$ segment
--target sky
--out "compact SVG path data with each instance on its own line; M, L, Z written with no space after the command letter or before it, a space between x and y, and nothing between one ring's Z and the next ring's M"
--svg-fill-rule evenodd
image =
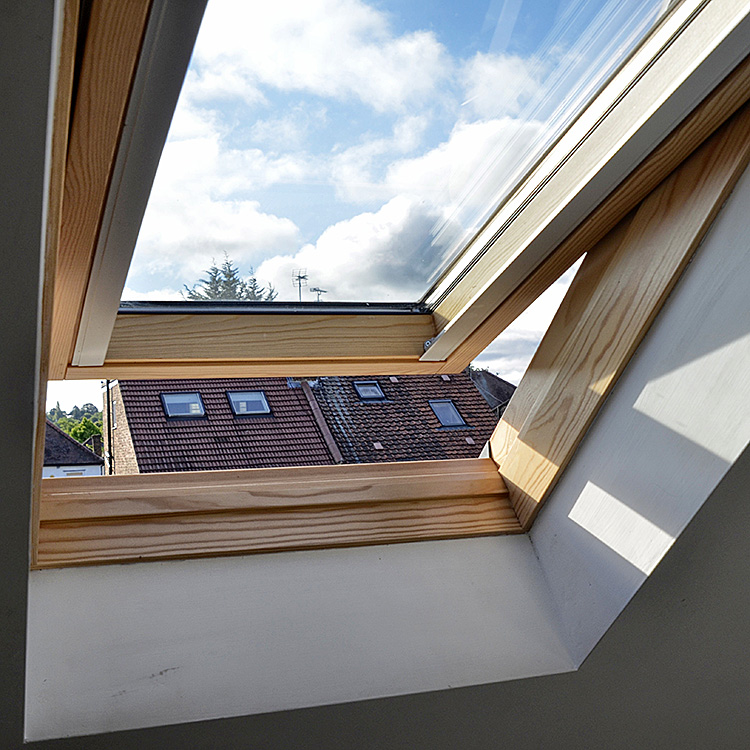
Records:
M261 284L274 286L281 301L298 298L292 271L305 268L309 280L302 299L315 300L311 287L325 288L324 301L415 301L424 295L440 270L494 207L535 142L546 143L578 100L583 100L645 30L661 0L425 0L282 0L262 4L245 0L210 0L160 163L123 296L127 299L176 299L226 253L245 275L253 270Z
M252 271L263 286L273 286L280 300L297 300L300 290L292 284L293 272L303 269L309 279L301 299L315 301L314 288L324 289L325 301L416 301L426 293L441 271L502 198L534 151L549 142L652 22L662 0L410 0L280 0L262 5L254 0L210 0L165 146L135 250L123 299L178 299L226 254L246 277ZM478 362L516 383L565 290L560 282L479 358Z

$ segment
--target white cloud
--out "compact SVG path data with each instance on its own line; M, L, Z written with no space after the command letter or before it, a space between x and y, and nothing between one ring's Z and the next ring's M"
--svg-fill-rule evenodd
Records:
M383 171L392 161L394 157L413 151L420 143L428 123L426 116L416 115L396 121L391 136L370 138L331 156L328 168L331 182L335 185L338 197L343 200L358 202L376 199L387 200L398 193L384 179Z
M539 132L540 124L507 117L488 121L458 122L444 142L418 156L394 158L398 153L411 151L427 124L425 118L413 117L399 124L391 138L373 139L349 148L331 158L331 178L341 199L356 202L377 199L386 200L399 195L406 195L430 202L435 211L446 218L460 208L460 216L479 207L486 208L509 178L513 164L526 149Z
M249 105L264 105L268 102L257 84L239 62L229 59L218 60L198 57L198 47L197 45L193 61L203 61L200 71L191 66L186 76L180 97L185 101L199 106L223 100L237 98Z
M190 205L178 202L170 203L166 196L145 219L133 267L139 275L147 274L160 275L163 283L165 277L170 277L177 288L184 283L194 283L214 258L220 260L225 251L241 269L259 264L269 253L289 252L299 246L298 228L290 220L261 212L256 201L216 200L205 194L193 197Z
M153 192L156 196L175 189L186 196L205 193L217 196L227 196L241 191L256 190L278 182L299 182L311 175L315 169L313 160L303 154L292 152L272 156L257 148L230 148L217 125L199 136L179 139L171 137L163 150Z
M482 175L491 167L502 178L506 174L504 162L512 160L520 148L524 147L538 131L539 123L528 123L507 117L499 119L469 123L460 122L454 127L448 139L435 148L418 157L396 161L388 168L386 182L395 191L433 195L438 201L447 203L458 198ZM508 148L514 139L518 142L515 149Z
M153 289L194 283L211 262L227 253L243 272L254 266L263 284L272 281L284 297L292 267L308 267L316 284L330 290L329 299L414 299L426 292L429 270L439 266L442 252L471 230L477 211L487 209L512 162L540 127L513 117L533 76L519 58L478 54L466 63L452 59L430 31L396 35L383 12L358 0L282 0L264 7L261 24L253 4L214 0L208 7L194 57L164 152L139 238L129 285L132 293L153 296ZM293 206L271 212L252 197L275 185L274 201L281 201L278 185L332 185L338 200L363 204L386 203L379 211L364 213L319 231L317 242L302 246ZM372 117L372 132L353 145L347 109L310 98L309 94L363 102L388 117ZM220 101L229 96L265 106L273 88L299 93L298 101L243 126L238 119L246 108ZM460 119L442 143L415 157L427 137L436 138L435 100L445 105L450 98ZM488 111L482 75L504 85L505 116L479 122L467 120ZM437 221L443 226L442 249L427 247ZM463 110L457 106L462 91L474 98ZM309 215L297 219L309 233ZM322 126L332 129L320 140ZM331 149L334 132L340 142Z
M465 94L464 106L471 112L480 118L487 119L503 116L518 116L524 107L538 92L541 84L541 68L534 61L511 55L483 53L479 52L464 64L460 74Z
M257 5L250 3L239 4L221 0L212 0L206 11L195 53L199 75L187 81L187 93L198 100L209 95L235 95L251 102L259 101L261 86L269 86L285 91L298 91L345 100L357 99L380 112L400 109L415 99L424 99L448 72L449 62L445 51L432 32L418 31L398 36L393 33L386 14L358 0L282 0L264 5L260 19Z
M155 289L144 292L134 290L127 286L123 290L121 299L127 301L142 301L146 300L163 301L178 301L184 299L181 293L173 288L169 288Z
M535 134L539 125L506 118L486 122L458 123L446 142L418 157L393 160L394 154L408 152L418 144L426 125L426 119L416 116L398 120L389 136L362 143L333 156L328 166L294 155L270 156L257 149L227 150L216 127L199 136L168 142L139 240L134 266L142 274L171 274L179 286L194 283L213 258L220 258L225 251L241 268L255 267L264 283L271 280L284 297L292 267L315 269L315 284L329 290L331 299L418 299L427 290L429 271L438 265L441 250L426 248L435 222L446 217L477 176L488 172L488 154L500 154L489 174L505 180L504 162L517 152L507 144L520 148ZM327 169L340 197L352 200L389 200L377 213L364 213L324 230L315 244L299 248L300 232L292 220L262 212L259 202L237 198L254 184L305 181L317 173L321 181ZM165 284L162 280L140 278L136 289ZM473 202L485 206L489 191L472 194ZM384 175L376 172L380 157L390 164ZM404 257L415 259L416 267L404 267ZM454 217L458 234L465 227ZM409 249L404 256L407 234ZM193 122L211 122L197 118Z
M297 253L277 256L263 262L257 269L258 280L264 284L271 282L279 292L279 299L292 299L296 296L290 282L292 269L306 268L311 286L324 287L329 293L329 299L372 301L407 301L419 298L424 291L426 273L425 244L434 218L422 203L400 196L391 200L375 213L364 213L328 227L314 244L305 245Z
M165 147L140 233L132 265L131 291L173 283L176 288L194 283L213 258L220 259L225 252L243 269L257 265L269 254L293 252L299 246L299 229L292 220L263 212L258 201L244 198L252 189L278 182L303 180L312 170L310 164L292 154L271 157L258 149L229 149L223 142L219 123L212 113L189 107L180 108L176 128L179 137L172 135Z
M249 129L250 134L254 141L267 146L274 151L298 151L307 145L312 131L325 125L327 118L326 108L321 106L311 107L300 104L289 111L285 111L279 116L256 120Z
M217 111L194 106L183 98L179 98L170 126L169 137L169 142L190 139L215 138L221 127L221 119ZM193 74L190 70L187 77Z

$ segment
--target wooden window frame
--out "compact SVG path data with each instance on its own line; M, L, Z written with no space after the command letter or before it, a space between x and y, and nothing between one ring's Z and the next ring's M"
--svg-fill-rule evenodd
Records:
M490 459L278 469L43 480L33 515L33 567L43 567L379 543L526 531L710 224L750 158L750 108L736 112L750 96L750 62L744 61L710 90L699 105L650 152L628 166L626 177L555 245L531 274L519 279L470 335L474 343L521 310L584 252L589 252L520 386L492 437ZM443 362L404 356L321 357L319 346L316 357L306 357L304 347L291 358L232 360L195 356L189 360L120 360L95 367L63 366L67 377L207 377L237 375L393 374L448 371L462 360L454 351ZM56 159L68 158L62 173L65 185L56 278L77 279L82 306L89 277L66 266L65 222L68 179L75 171L76 118L81 102L81 80L68 149L58 148ZM709 0L696 9L695 19L708 8L734 9L734 28L748 29L748 9L728 0ZM52 331L50 373L56 373L55 352L67 350L55 314L43 324ZM377 343L381 325L353 320L352 329ZM602 320L618 320L616 346L601 332ZM128 11L149 17L142 0L133 0ZM261 331L244 321L237 335L257 336ZM54 306L69 304L58 296L71 285L64 283L54 289ZM319 314L315 323L330 334L332 322ZM70 97L68 83L58 84L58 98ZM278 325L305 325L302 315ZM49 299L51 283L45 283L45 299ZM467 356L466 339L458 348ZM187 328L198 324L188 315Z
M750 0L684 0L671 10L480 230L423 306L401 311L355 312L310 304L293 313L205 314L178 311L142 315L118 312L120 295L158 161L206 0L130 0L118 4L94 3L84 40L68 148L52 327L50 378L67 379L261 376L388 375L455 372L464 369L507 325L666 177L750 95L750 62L743 63L750 38Z
M322 548L522 532L493 460L479 459L325 466L90 477L96 481L57 479L43 481L39 542L34 567L38 568Z

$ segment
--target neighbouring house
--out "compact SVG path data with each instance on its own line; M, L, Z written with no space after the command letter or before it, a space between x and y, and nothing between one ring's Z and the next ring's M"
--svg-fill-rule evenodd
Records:
M311 384L311 389L346 463L363 463L477 457L492 433L497 421L492 409L475 386L468 372L449 375L425 375L380 377L376 378L334 377L320 378ZM493 375L496 380L514 390L512 385Z
M499 377L487 370L471 368L470 371L470 376L475 386L489 404L495 413L498 420L502 417L504 411L517 387Z
M104 459L85 446L78 442L47 419L46 424L43 474L44 478L100 475L103 473Z
M451 375L428 375L364 377L323 377L312 380L269 378L180 380L123 380L110 383L111 435L106 397L104 407L105 458L112 461L112 473L119 474L274 467L478 457L498 421L492 407L476 387L469 371ZM511 392L515 387L490 373L485 379Z

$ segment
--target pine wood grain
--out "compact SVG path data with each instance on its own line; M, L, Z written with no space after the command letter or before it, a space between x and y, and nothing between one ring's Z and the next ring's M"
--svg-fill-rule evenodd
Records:
M750 161L750 107L746 106L642 203L619 244L614 242L606 252L611 256L597 283L575 292L586 297L585 309L578 319L556 329L554 336L542 340L540 352L551 346L554 372L538 395L510 449L498 464L521 524L528 529L616 381L645 334L736 181Z
M60 238L62 205L68 144L79 15L79 0L65 0L62 12L62 25L57 66L50 152L50 168L44 267L42 284L39 388L37 408L31 516L31 563L35 565L38 539L41 483L43 473L46 425L46 396L49 366L56 266Z
M66 379L169 379L253 377L293 377L297 378L331 376L376 376L443 373L443 363L422 363L416 357L398 359L376 358L330 358L322 359L314 358L298 359L215 361L209 360L188 362L176 361L106 363L100 367L69 367L66 372Z
M73 522L41 527L38 568L197 557L367 545L498 534L519 533L520 527L508 500L493 497L461 500L433 500L420 502L392 502L376 505L294 509L278 513L235 513L115 521L108 524L86 524Z
M556 376L556 361L574 327L584 313L592 291L600 283L614 252L621 243L632 220L632 214L626 218L588 253L573 280L544 337L543 344L539 346L490 439L490 451L493 459L499 466L508 454L535 404L546 391L551 379Z
M521 532L501 477L491 459L464 459L458 460L162 474L52 479L43 480L42 511L37 567L168 558L355 545Z
M149 361L268 359L336 358L419 357L424 350L424 342L435 334L432 315L351 315L283 314L229 315L220 314L152 315L120 314L117 318L104 366L118 362Z
M49 365L51 379L62 379L71 360L118 145L150 7L152 0L119 0L115 2L93 2L87 31L70 134L62 209L61 234L57 263Z

